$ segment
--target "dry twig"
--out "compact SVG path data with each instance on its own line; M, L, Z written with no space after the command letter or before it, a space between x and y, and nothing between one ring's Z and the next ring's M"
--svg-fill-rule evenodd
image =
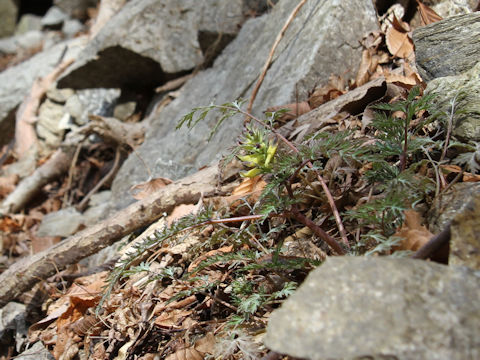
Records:
M301 0L297 6L294 9L286 21L284 25L281 30L277 36L271 49L267 59L264 65L260 76L252 92L247 109L247 113L251 113L254 101L261 85L270 66L276 49L278 46L284 34L291 23L301 8L306 2L308 0ZM248 117L246 117L246 121L248 121Z

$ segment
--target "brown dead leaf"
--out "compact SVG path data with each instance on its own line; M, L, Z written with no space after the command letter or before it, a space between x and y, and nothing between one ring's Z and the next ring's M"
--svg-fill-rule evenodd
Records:
M201 353L204 354L208 353L209 354L213 354L216 341L213 332L208 332L204 337L200 339L195 342L194 348Z
M346 93L346 88L345 79L341 76L331 75L327 84L320 88L316 88L312 95L309 96L308 102L311 109L314 109L325 103L334 99Z
M232 195L228 196L220 197L213 199L209 199L209 202L213 204L217 208L226 207L230 207L231 210L236 210L236 216L246 215L242 213L241 205L244 203L241 199L246 199L249 204L253 204L257 202L260 196L262 191L266 187L266 182L263 180L261 175L251 178L246 178L232 191Z
M4 176L0 177L0 198L4 198L10 193L14 190L19 178L17 174L10 174L12 175Z
M175 221L179 219L192 213L196 213L198 209L198 206L193 204L181 204L177 206L176 206L171 213L166 219L168 226L169 226Z
M362 57L360 65L356 76L355 83L357 87L365 84L369 81L371 73L372 63L372 57L371 53L369 49L365 49L362 53Z
M133 197L138 200L144 199L148 197L157 191L161 188L167 185L172 183L173 181L167 178L159 177L143 183L135 185L130 188L130 192Z
M401 58L409 58L414 51L414 47L413 42L408 33L408 32L399 31L398 29L392 26L387 30L386 37L386 44L389 51L392 55Z
M193 312L193 310L177 309L169 309L168 311L164 311L160 313L154 321L155 325L164 328L171 329L178 328L182 327L182 323L186 317L190 316Z
M387 82L388 83L394 83L407 89L409 89L419 84L418 77L413 74L409 76L391 73L386 71L385 70L384 75Z
M405 219L404 223L394 236L397 236L403 239L400 245L395 250L407 250L416 251L430 240L434 236L425 226L421 225L422 221L422 218L420 214L414 210L404 210Z
M269 112L273 112L284 109L289 110L283 114L278 120L278 121L282 122L286 122L290 120L294 119L310 111L311 111L310 105L306 101L298 103L292 103L284 105L270 107L265 111Z
M393 16L393 19L385 34L385 40L387 48L392 55L401 58L407 59L413 54L414 48L413 42L410 35L410 28L408 24L400 20L395 16Z
M176 352L169 355L164 359L166 360L203 360L204 358L205 357L192 346L190 346L190 347L182 349L177 350Z
M420 1L416 0L418 8L422 21L423 25L428 25L439 21L443 19L440 15L439 15L431 8Z
M443 165L439 165L442 170L442 172L446 174L451 173L458 173L462 172L462 168L460 166L454 165L450 165L447 164ZM473 174L468 172L464 172L463 175L462 181L465 182L476 182L480 181L480 174Z
M188 268L188 272L190 273L203 261L208 258L218 254L222 254L231 252L233 249L233 245L229 245L231 246L227 246L214 250L212 250L200 256L191 263Z

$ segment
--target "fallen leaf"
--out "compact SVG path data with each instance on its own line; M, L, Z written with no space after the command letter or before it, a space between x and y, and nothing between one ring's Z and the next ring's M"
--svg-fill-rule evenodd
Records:
M159 177L143 183L135 185L130 188L130 192L133 197L138 200L141 200L146 198L165 186L172 183L173 181L167 178Z
M166 219L168 226L169 226L175 221L190 214L195 213L198 211L198 206L193 204L181 204L177 206L176 206L171 213Z
M190 273L203 261L208 258L218 254L223 254L231 252L233 249L233 245L229 245L231 246L227 246L214 250L212 250L200 256L191 263L188 268L188 272Z
M12 175L4 176L0 177L0 198L4 198L5 197L14 190L19 178L17 174L10 174Z
M429 241L434 235L428 230L425 226L421 225L422 222L422 218L420 214L414 210L404 210L405 220L403 226L393 235L402 238L401 244L394 250L407 250L416 251Z
M213 332L209 332L202 338L201 338L195 342L194 348L201 353L206 354L206 353L211 354L213 354L216 341Z
M346 93L346 89L345 80L342 76L331 75L327 84L320 88L316 88L314 92L310 96L308 100L309 105L311 109L314 109L325 103L330 101Z
M414 47L412 39L410 38L409 33L401 30L393 26L387 30L386 35L386 44L389 51L392 55L401 58L409 58L414 51Z
M200 353L192 346L187 348L177 350L176 352L169 355L164 359L166 360L203 360L204 356Z
M371 53L368 49L364 49L362 53L362 57L360 65L356 76L355 83L357 87L365 84L369 81L371 73L370 74L370 70L372 63L372 57Z
M270 112L274 112L284 109L288 110L277 120L284 122L294 119L310 111L311 110L310 106L307 101L297 103L292 103L284 105L270 107L265 111Z
M428 25L439 21L443 19L440 15L439 15L431 8L420 1L416 0L417 2L418 9L420 13L422 21L424 25Z

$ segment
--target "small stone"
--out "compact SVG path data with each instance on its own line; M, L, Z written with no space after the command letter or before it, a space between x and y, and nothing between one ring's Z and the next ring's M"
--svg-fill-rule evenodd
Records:
M42 27L41 21L41 17L31 14L25 14L23 15L22 15L16 28L15 34L17 35L21 35L26 33L30 31L41 31Z
M52 147L57 147L61 142L63 138L64 130L60 128L59 124L61 120L65 113L64 106L47 99L42 104L39 109L38 120L36 124L37 133L39 137L45 140L46 144Z
M66 208L56 212L52 212L44 216L41 223L39 227L36 235L40 237L52 236L56 236L67 237L75 233L83 222L83 215L73 208Z
M0 38L9 36L13 34L14 32L17 18L18 8L16 1L12 0L0 0Z
M64 89L58 89L55 87L51 87L47 92L47 97L51 100L57 103L61 104L65 104L69 98L73 96L75 94L73 89L66 88Z
M62 31L68 39L73 37L84 29L84 26L79 20L75 19L67 19L69 20L65 20L63 24Z
M133 115L136 107L136 102L132 101L128 101L130 102L127 102L116 105L113 114L114 117L120 120L125 121L131 116Z
M62 25L64 21L68 19L68 15L62 11L59 7L55 6L52 6L47 12L41 20L41 22L42 26L47 27L57 27Z

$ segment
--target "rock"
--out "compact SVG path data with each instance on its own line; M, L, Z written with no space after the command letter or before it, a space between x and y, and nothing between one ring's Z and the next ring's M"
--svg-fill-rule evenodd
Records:
M29 49L41 47L43 43L44 36L41 31L29 31L27 33L6 38L0 39L0 54L13 54L24 51Z
M62 32L65 34L66 38L70 38L74 37L77 33L81 32L84 28L83 24L78 20L76 19L69 19L63 22Z
M39 341L34 344L28 349L23 352L19 355L15 356L15 360L53 360L55 359L52 354L48 351L41 341Z
M67 20L68 19L68 15L62 11L59 7L53 6L47 11L47 12L41 20L41 23L43 27L53 28L57 29L61 28L63 22Z
M196 67L204 62L202 51L210 48L211 42L217 40L219 34L223 34L222 39L231 39L245 19L242 12L242 0L210 0L201 2L190 0L186 0L180 3L175 0L133 0L126 3L122 8L100 31L82 53L77 61L59 82L61 87L83 88L96 87L145 88L150 89ZM219 47L226 44L220 42Z
M71 115L75 117L75 122L79 125L85 124L89 121L88 116L90 114L102 116L112 116L116 102L120 96L120 89L107 89L99 88L97 89L92 89L78 90L75 95L78 96L78 100L81 104L82 111L80 117L74 116L73 112Z
M52 212L44 216L41 223L39 227L36 235L40 237L52 236L56 236L67 237L75 233L83 222L83 215L73 208L66 208L55 212Z
M9 36L13 34L15 30L16 22L17 18L18 8L17 4L15 0L0 0L0 38Z
M478 359L480 354L480 304L478 300L480 293L480 277L472 270L462 267L450 267L440 264L410 259L354 257L337 257L328 259L325 263L311 273L300 287L281 307L273 312L269 321L265 342L266 346L279 353L306 359L411 359Z
M453 129L452 134L455 138L464 142L473 141L480 142L480 60L473 68L461 74L442 77L437 78L429 82L425 91L427 93L432 93L436 95L432 100L435 110L444 111L446 118L450 117L452 102L454 102L455 106L453 121ZM480 15L478 18L480 26Z
M84 44L84 39L77 38L57 45L32 57L28 60L6 70L0 73L0 145L8 143L12 138L14 130L15 115L15 111L17 107L29 92L34 80L40 76L46 76L54 69L66 46L68 47L65 57L66 59L74 57L77 55Z
M435 78L459 74L472 68L478 61L477 55L480 51L480 42L472 39L477 39L480 35L480 13L476 12L470 14L454 16L426 26L415 29L413 33L413 39L415 46L415 52L417 68L424 81L429 81Z
M87 11L89 7L95 8L99 0L54 0L54 4L64 12L73 18L84 20L87 18Z
M15 346L16 350L20 351L27 342L27 337L28 327L26 319L26 314L27 310L26 305L15 302L10 302L2 308L0 308L0 344L3 339L8 339L7 332L14 330Z
M23 15L22 15L16 27L15 34L17 35L21 35L26 33L30 31L41 31L42 27L41 21L41 17L31 14L25 14Z
M474 195L469 194L472 199L468 203L453 219L451 225L451 234L449 260L449 265L456 265L467 266L473 269L480 270L480 191Z
M94 224L106 218L108 214L109 204L109 200L111 196L111 191L103 191L93 195L92 196L89 201L89 208L84 212L83 217L83 223L87 226Z
M210 132L219 118L218 113L212 113L192 130L185 129L175 130L180 119L195 107L208 105L213 102L219 104L250 96L251 92L276 37L296 3L288 0L278 2L269 14L247 21L234 41L229 44L215 61L213 67L199 73L184 85L178 97L162 110L158 115L153 114L144 144L136 150L151 169L154 175L176 179L180 178L217 159L231 146L243 127L243 116L235 116L224 123L210 142L207 142ZM302 101L320 78L326 82L331 73L342 74L349 70L349 75L354 76L361 57L361 49L357 45L363 34L377 28L376 17L371 1L346 1L336 0L323 3L313 3L302 8L282 39L254 104L253 113L259 116L267 107L290 103L295 100L297 94ZM139 166L137 155L132 155L126 161L117 175L112 188L116 208L122 208L134 200L127 195L129 187L148 178L147 172ZM346 29L345 23L352 24Z
M464 182L455 184L454 184L450 190L440 193L434 200L427 215L427 219L429 226L429 230L433 233L440 233L456 215L462 212L465 207L474 196L480 195L480 183L474 182Z
M65 114L64 106L56 103L47 98L41 105L39 109L38 120L36 124L36 128L37 134L45 143L49 148L57 148L61 143L63 139L64 131L59 125L62 118Z
M113 114L114 117L120 120L125 121L131 116L134 114L136 107L137 103L134 101L130 101L116 105Z
M75 94L73 89L58 89L55 87L51 87L47 92L47 98L57 103L61 104L65 104L69 98L73 96Z

